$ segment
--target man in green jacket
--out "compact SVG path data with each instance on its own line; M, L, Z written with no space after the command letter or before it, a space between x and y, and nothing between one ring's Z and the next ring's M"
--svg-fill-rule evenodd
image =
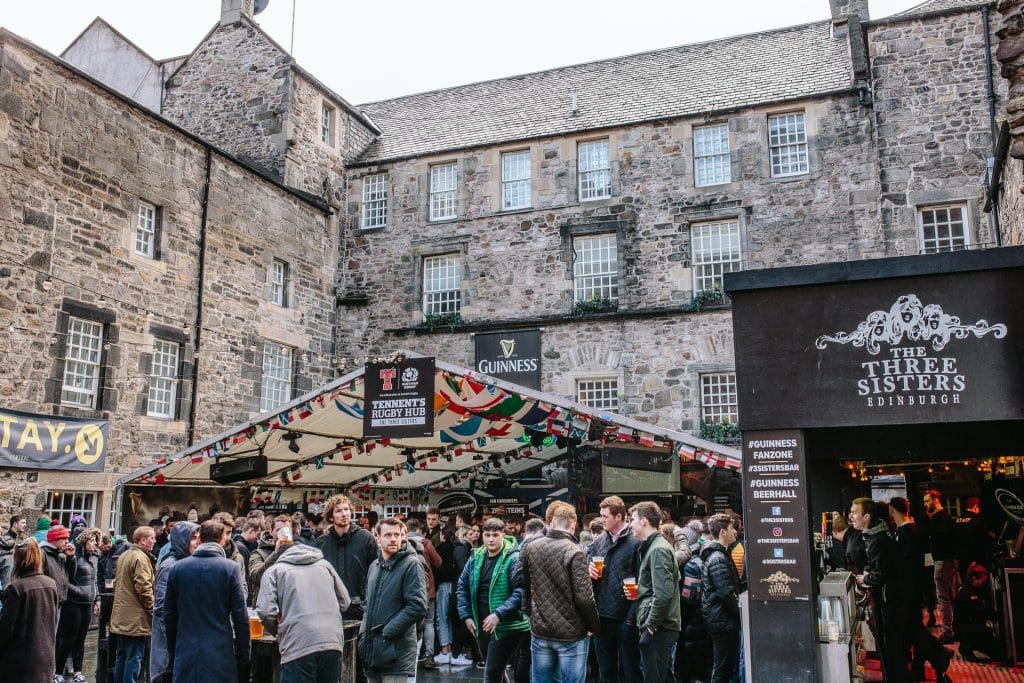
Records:
M679 586L679 572L673 548L659 532L662 514L657 503L646 501L635 505L629 510L631 531L640 542L640 568L637 580L637 625L640 635L641 666L644 681L650 683L667 683L672 681L672 648L682 628Z
M530 679L530 623L521 610L524 589L521 567L513 538L505 535L505 521L492 516L484 522L482 535L484 546L474 551L458 580L457 595L458 612L471 634L475 636L486 663L484 683L501 683L506 667L512 662L515 674L514 683L528 683Z

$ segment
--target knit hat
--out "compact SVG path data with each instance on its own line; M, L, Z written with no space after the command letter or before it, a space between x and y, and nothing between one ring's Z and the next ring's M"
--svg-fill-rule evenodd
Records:
M686 541L692 552L695 551L699 544L699 534L694 529L689 526L684 526L682 529L682 534L686 539Z
M51 519L47 515L43 515L38 518L36 526L36 531L48 531L51 526Z
M57 540L63 539L67 539L70 537L70 533L67 528L59 524L49 529L47 536L47 542L52 543Z

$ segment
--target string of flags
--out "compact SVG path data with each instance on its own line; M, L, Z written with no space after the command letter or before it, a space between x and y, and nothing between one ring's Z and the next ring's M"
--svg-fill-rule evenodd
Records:
M531 434L571 440L577 443L633 443L649 448L672 450L681 459L700 462L711 467L740 469L739 458L714 451L699 449L679 440L674 442L660 436L617 423L611 414L599 413L595 417L510 392L490 384L470 372L463 376L439 369L435 392L435 417L450 413L459 418L456 424L438 429L441 447L347 483L350 489L367 491L376 483L392 483L396 478L429 468L430 463L471 452L481 461L496 454L484 450L498 440L516 438L521 445L501 456L516 460L531 457L534 451L526 445L538 445ZM364 380L361 376L348 383L225 437L198 450L158 459L155 470L141 475L138 481L160 485L167 481L166 468L176 464L199 465L244 447L247 452L261 451L274 431L281 430L301 434L300 423L324 410L334 410L350 418L362 420L363 404L357 393ZM335 449L305 459L280 473L281 486L301 481L303 468L325 469L327 461L339 457L343 461L372 453L378 446L404 448L388 439L364 441L355 436L340 439ZM476 475L480 465L435 481L434 488L466 480Z

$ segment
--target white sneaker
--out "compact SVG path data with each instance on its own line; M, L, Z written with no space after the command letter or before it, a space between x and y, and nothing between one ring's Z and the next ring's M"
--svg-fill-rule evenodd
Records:
M54 674L53 681L53 683L65 683L64 678L62 675L58 674Z
M469 666L473 664L472 660L467 658L463 655L459 655L459 656L451 658L450 662L452 666Z
M433 657L433 661L438 664L449 664L451 661L451 654L442 652Z
M83 673L79 672L80 673L75 673L72 679L72 683L87 683L87 680Z

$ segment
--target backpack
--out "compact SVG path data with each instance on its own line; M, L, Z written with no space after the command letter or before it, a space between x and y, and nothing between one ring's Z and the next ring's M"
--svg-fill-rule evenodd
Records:
M457 581L460 575L460 571L458 565L455 555L455 549L454 544L449 541L440 545L437 549L442 561L441 566L434 569L434 575L437 583L445 583Z
M702 579L703 563L699 555L694 555L685 565L680 580L680 596L681 604L684 605L699 607L701 603Z

